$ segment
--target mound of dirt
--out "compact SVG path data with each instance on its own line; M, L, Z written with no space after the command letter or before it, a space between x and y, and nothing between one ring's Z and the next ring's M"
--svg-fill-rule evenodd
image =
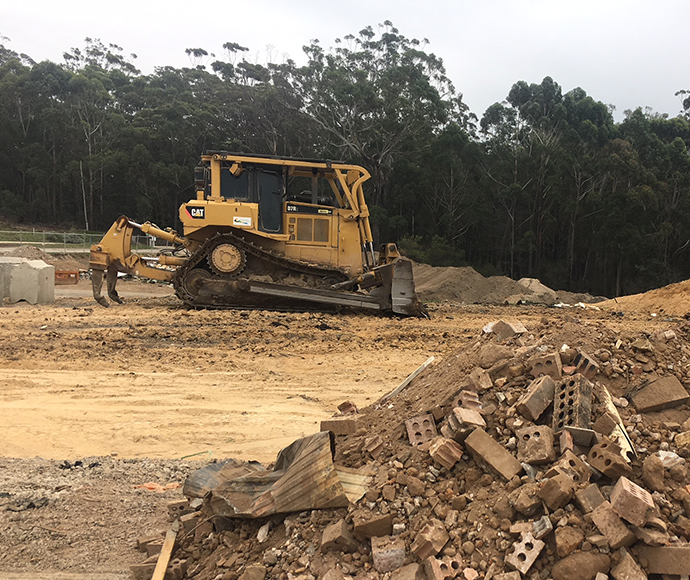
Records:
M5 255L11 257L17 257L26 258L32 260L42 260L49 264L50 255L36 247L28 245L18 247L6 252Z
M616 298L602 302L598 306L609 309L631 312L635 311L643 313L673 316L683 316L690 312L690 279L640 294L625 296Z
M33 260L41 260L50 265L54 265L56 270L71 271L88 268L88 253L78 254L49 254L36 247L29 245L24 245L4 252L0 255L11 257L18 257Z

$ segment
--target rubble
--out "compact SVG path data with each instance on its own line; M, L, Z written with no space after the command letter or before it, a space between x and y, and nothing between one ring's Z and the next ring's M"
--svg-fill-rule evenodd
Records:
M211 531L186 535L174 557L187 561L187 577L201 580L242 578L254 564L265 567L265 577L304 580L349 578L411 580L552 578L558 580L645 578L647 574L680 574L689 569L690 501L686 461L690 454L683 434L690 431L686 374L681 362L690 357L690 347L680 348L690 324L676 327L672 338L620 336L603 325L528 329L497 323L477 340L424 370L398 394L340 419L358 418L357 429L336 438L321 434L300 440L300 450L321 442L300 460L296 449L282 453L271 470L233 464L228 470L244 469L229 490L215 485L184 485L187 497L205 497L196 526L210 518ZM643 402L652 386L675 414L660 417ZM327 496L332 505L314 504L326 489L323 470L343 489ZM301 483L275 489L275 484L291 470ZM648 371L632 372L642 357L653 363L656 379ZM256 530L270 522L272 530L263 545L256 542ZM666 349L663 359L655 349L660 343ZM250 488L260 480L272 487ZM626 392L634 406L624 407Z

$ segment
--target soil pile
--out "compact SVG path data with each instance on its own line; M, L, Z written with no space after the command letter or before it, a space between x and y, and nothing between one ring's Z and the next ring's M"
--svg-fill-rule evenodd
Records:
M19 257L34 260L41 260L50 265L54 265L56 270L71 271L75 271L88 268L88 253L80 254L55 254L47 253L36 247L29 245L24 245L4 252L0 252L0 255L11 257Z
M684 316L690 313L690 279L640 294L625 296L602 302L599 306L603 308L630 312L635 311L649 315L654 314L661 316Z
M367 495L345 509L309 511L251 522L215 516L209 501L204 502L197 520L201 525L186 533L174 557L188 579L323 578L388 578L413 577L424 568L428 577L490 578L517 568L525 577L561 580L592 580L599 571L623 578L623 571L650 565L641 552L669 544L690 549L690 493L686 458L690 457L690 410L684 400L690 396L678 382L683 398L659 411L638 412L630 403L640 389L657 381L690 381L685 353L690 347L690 324L683 322L672 329L652 334L619 333L599 322L591 324L569 317L561 325L544 320L500 341L494 333L485 334L449 355L416 378L403 393L359 411L356 433L336 437L335 464L375 470ZM559 385L588 384L594 394L573 405L586 415L585 407L591 408L591 423L596 422L598 433L585 441L561 437L539 448L550 452L538 460L524 448L530 429L551 433L553 406L533 416L517 403L532 384L545 355L551 358L558 402ZM458 423L457 408L480 412L484 432L501 450L484 454L461 443L477 422ZM639 519L617 506L614 496L623 475L642 488L635 497L644 497L646 514ZM412 446L404 421L426 414L446 438ZM633 452L626 459L612 441L619 414ZM489 466L501 453L512 459L514 475ZM596 463L603 449L614 449L613 462L620 470L609 469L610 462ZM576 374L574 365L588 373L593 383ZM445 567L455 573L437 575ZM442 444L448 453L437 452Z

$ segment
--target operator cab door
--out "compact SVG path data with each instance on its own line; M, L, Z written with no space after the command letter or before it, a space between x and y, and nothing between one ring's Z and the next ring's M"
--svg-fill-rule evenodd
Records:
M259 230L265 232L277 234L283 232L283 197L284 183L282 175L277 172L273 172L262 170L258 170L255 175L256 179L256 184L259 200Z

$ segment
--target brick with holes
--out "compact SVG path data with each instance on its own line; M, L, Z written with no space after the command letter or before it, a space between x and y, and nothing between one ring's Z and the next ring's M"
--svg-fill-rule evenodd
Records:
M568 450L563 453L558 461L545 473L545 477L550 478L559 473L567 474L576 484L583 484L589 482L590 477L592 472L588 465L584 462L571 451Z
M411 549L420 559L424 560L430 556L434 556L440 552L448 541L449 536L442 522L432 518L428 524L420 531L412 545Z
M562 373L562 365L560 356L556 353L555 353L532 358L528 362L530 369L530 374L535 378L543 375L548 376L555 380L561 379Z
M427 580L444 580L456 578L462 572L462 560L459 555L452 558L447 556L442 559L438 559L432 556L431 556L425 560L424 564Z
M576 368L575 372L580 374L589 380L593 380L596 375L599 371L599 365L592 357L585 353L582 352L577 354L573 362Z
M643 527L649 515L655 512L655 504L651 495L648 491L624 477L620 477L610 495L610 502L614 511L622 518L634 525L639 527Z
M591 410L592 384L584 376L577 374L556 382L554 394L553 429L556 434L560 433L564 428L568 428L576 445L588 445L591 440Z
M433 439L438 436L438 434L433 416L432 414L424 414L408 419L405 423L407 430L410 443L414 446L419 446L431 441Z
M515 543L513 552L505 557L506 564L517 570L525 576L534 563L541 552L545 545L543 541L535 539L529 532L522 537L520 542Z
M556 455L554 448L554 436L551 428L544 425L538 425L536 426L529 426L516 431L518 454L518 459L522 462L537 465L554 462Z
M592 467L611 479L616 481L620 476L629 475L632 471L631 467L621 454L621 448L616 444L605 437L602 442L592 447L588 455L588 462Z

